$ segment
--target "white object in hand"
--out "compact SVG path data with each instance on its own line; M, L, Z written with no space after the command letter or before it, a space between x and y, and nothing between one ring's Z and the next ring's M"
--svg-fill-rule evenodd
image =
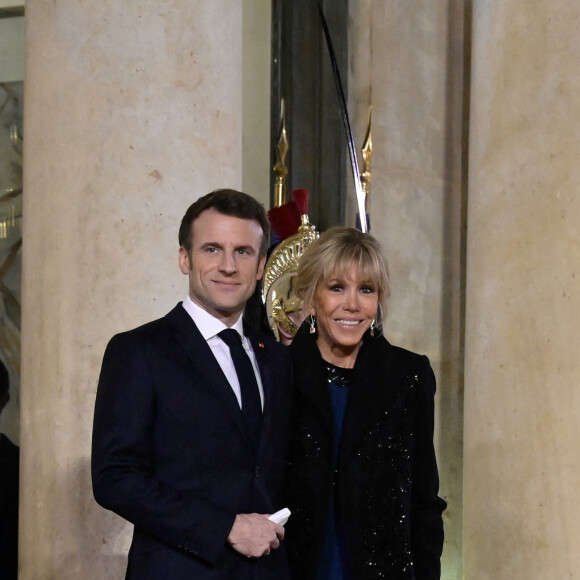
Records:
M270 515L268 519L279 525L285 525L288 519L291 514L290 510L288 508L284 508Z

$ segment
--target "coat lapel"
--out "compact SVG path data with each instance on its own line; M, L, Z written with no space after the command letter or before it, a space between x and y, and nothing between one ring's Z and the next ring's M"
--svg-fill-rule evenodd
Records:
M394 371L393 364L394 357L391 345L383 338L373 339L369 337L364 338L370 342L363 345L358 355L348 403L348 420L344 422L340 454L341 461L345 461L353 450L361 437L370 429L373 422L387 409L392 407L387 403L396 396L396 384L398 380Z
M344 463L355 449L361 438L371 429L373 422L377 421L382 413L394 406L389 403L400 393L400 384L404 377L395 363L394 349L383 336L374 338L366 335L358 356L353 375L353 382L350 387L347 412L343 428L339 453L339 460ZM327 387L327 379L324 364L316 344L316 335L310 335L303 324L291 345L295 371L295 390L320 413L327 431L332 435L334 427L330 398Z
M316 343L316 335L310 335L304 324L295 337L291 346L294 366L295 380L294 389L319 412L329 432L333 434L333 422L330 398L327 387L327 380L325 368Z

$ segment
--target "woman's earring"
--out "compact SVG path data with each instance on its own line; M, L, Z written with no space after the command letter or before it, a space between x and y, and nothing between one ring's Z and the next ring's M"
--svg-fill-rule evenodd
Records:
M310 316L310 334L315 334L316 332L316 321L315 316L311 315Z
M375 319L373 319L370 326L370 336L373 337L374 337L375 333L375 329L376 325Z

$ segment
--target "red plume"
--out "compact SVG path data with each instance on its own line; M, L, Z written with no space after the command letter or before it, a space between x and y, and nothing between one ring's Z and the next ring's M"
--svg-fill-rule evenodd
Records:
M268 216L272 230L277 240L280 241L297 233L300 223L300 215L297 210L295 202L289 202L280 206L272 207L268 212Z
M305 188L300 188L292 191L292 196L296 205L299 215L308 214L309 196L309 190Z

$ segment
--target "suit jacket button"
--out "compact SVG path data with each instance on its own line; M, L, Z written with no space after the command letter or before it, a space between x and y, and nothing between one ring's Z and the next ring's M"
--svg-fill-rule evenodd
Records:
M255 469L255 476L256 478L260 478L261 474L261 471L260 466L256 466Z

